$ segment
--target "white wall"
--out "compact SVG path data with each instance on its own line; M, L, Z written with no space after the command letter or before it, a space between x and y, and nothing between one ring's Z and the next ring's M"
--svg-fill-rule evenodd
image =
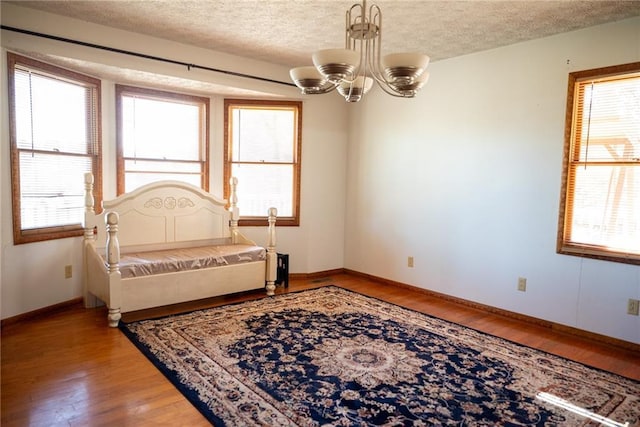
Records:
M6 318L72 299L81 295L81 239L74 238L13 246L12 234L6 63L7 50L39 56L45 54L65 58L71 66L79 61L94 63L102 83L104 192L106 198L115 196L115 114L114 83L132 83L126 79L114 77L112 70L125 67L134 79L142 73L164 79L179 79L190 87L195 82L253 91L263 96L284 99L301 99L298 89L280 85L193 69L189 71L181 67L15 33L2 30L1 94L2 98L0 161L0 192L2 203L0 211L1 249L0 255L1 318ZM336 94L304 98L301 195L301 227L278 227L277 251L290 254L290 273L313 272L342 268L343 262L347 124L346 104ZM2 2L2 24L10 26L210 67L259 76L280 81L289 81L288 68L157 39L31 10ZM223 116L223 97L211 92L200 93L211 98L211 191L219 196L222 192ZM242 230L259 244L266 244L266 227L253 227ZM74 276L70 279L64 279L64 265L73 265Z
M640 344L640 318L626 314L627 298L640 298L640 267L557 254L555 250L560 195L565 107L568 73L572 71L640 61L640 18L628 20L434 63L430 66L431 78L424 90L413 100L395 99L376 91L351 114L348 159L348 189L345 264L346 268ZM516 290L518 276L527 277L528 289L524 293ZM415 268L407 268L407 256L415 257Z

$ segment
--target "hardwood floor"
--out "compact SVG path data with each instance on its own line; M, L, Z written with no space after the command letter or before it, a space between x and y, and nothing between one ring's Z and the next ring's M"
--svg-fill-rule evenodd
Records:
M2 329L1 356L1 426L144 426L151 425L192 426L209 425L205 419L131 343L119 330L107 327L106 309L85 309L78 305L60 312L6 326ZM391 286L351 275L339 274L323 280L291 280L288 292L333 284L461 324L526 345L578 361L595 367L640 380L640 353L611 346L460 305L418 292ZM260 292L153 310L122 316L126 321L261 297ZM281 287L276 293L286 292Z

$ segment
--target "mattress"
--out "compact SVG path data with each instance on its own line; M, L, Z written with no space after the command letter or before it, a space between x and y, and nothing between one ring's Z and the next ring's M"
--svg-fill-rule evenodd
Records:
M266 250L258 246L238 244L221 245L153 251L127 253L121 255L119 266L122 278L126 278L207 268L266 260Z

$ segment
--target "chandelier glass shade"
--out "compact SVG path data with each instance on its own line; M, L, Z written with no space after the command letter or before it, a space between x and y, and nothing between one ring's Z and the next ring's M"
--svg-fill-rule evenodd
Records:
M304 66L291 69L290 74L293 81L301 90L303 94L321 94L330 92L335 89L349 102L357 102L371 89L374 81L387 93L393 96L411 98L415 96L428 80L429 74L426 70L429 63L429 56L418 53L394 53L381 57L382 15L380 8L374 4L367 8L366 0L360 4L354 4L346 11L345 45L344 49L326 49L315 52L312 56L314 66Z

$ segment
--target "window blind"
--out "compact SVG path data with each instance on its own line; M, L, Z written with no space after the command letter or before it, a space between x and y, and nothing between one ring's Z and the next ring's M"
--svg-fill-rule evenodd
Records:
M13 165L19 172L20 229L24 230L79 225L83 222L84 204L84 173L93 171L94 157L98 151L97 127L95 123L97 99L95 86L72 82L20 64L14 67L15 145L17 165Z
M575 83L572 135L567 186L567 220L565 224L566 243L582 245L584 250L599 250L615 252L640 259L640 73L581 79Z
M266 102L262 105L258 104L230 105L228 112L230 116L230 174L239 179L241 196L239 199L238 206L243 217L264 217L270 207L277 207L279 218L292 218L297 215L296 210L297 206L295 188L297 168L298 142L298 105L283 106Z

